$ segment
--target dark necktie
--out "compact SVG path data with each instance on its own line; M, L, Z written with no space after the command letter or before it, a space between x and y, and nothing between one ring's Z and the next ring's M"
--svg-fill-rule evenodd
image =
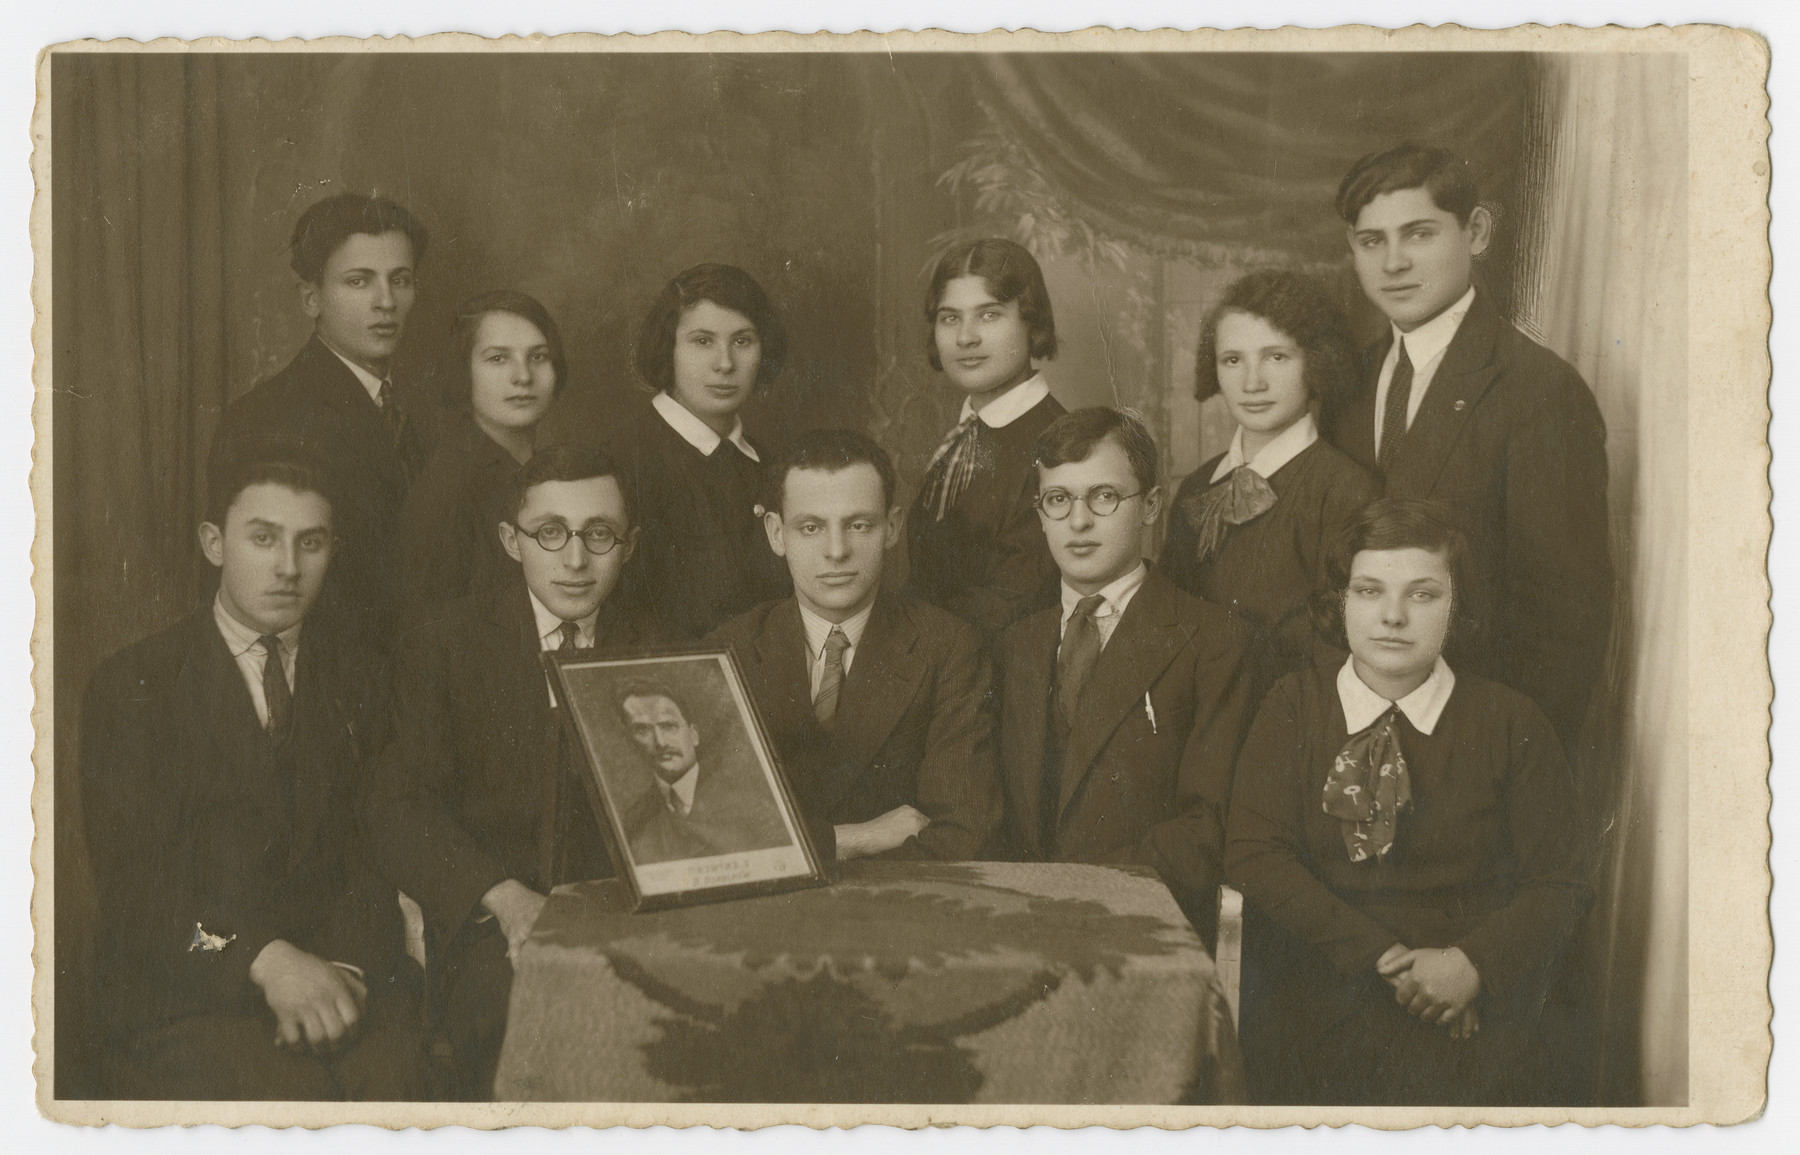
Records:
M1066 627L1057 655L1056 686L1040 796L1039 825L1040 854L1046 860L1055 860L1060 823L1061 785L1068 742L1082 689L1097 662L1101 650L1100 637L1095 615L1105 599L1099 594L1080 599Z
M406 416L397 403L391 381L384 379L380 385L377 398L383 421L392 442L397 449L402 441L406 420Z
M1384 409L1378 460L1378 468L1385 475L1389 470L1398 445L1407 430L1407 415L1414 372L1403 338L1399 342L1399 355L1390 381Z
M844 675L843 655L850 645L847 637L840 627L834 625L823 645L824 663L819 690L813 701L815 714L820 724L829 727L834 719Z
M1101 650L1101 639L1095 616L1105 601L1103 596L1096 594L1081 599L1069 621L1058 651L1056 702L1060 736L1065 738L1072 728L1081 692L1099 657Z
M972 414L960 422L942 441L928 466L922 487L922 505L936 521L942 521L949 509L954 506L973 478L978 458L979 421L976 415Z
M285 673L280 639L274 635L264 635L258 639L265 656L262 679L267 715L266 731L277 746L284 744L291 732L293 711L292 695Z
M540 822L538 886L547 890L565 879L567 854L569 806L565 805L564 779L573 776L568 730L559 720L553 722L556 748L554 764L547 768L543 780L543 793ZM558 653L576 653L579 649L579 625L565 620L560 626L561 640L557 648Z

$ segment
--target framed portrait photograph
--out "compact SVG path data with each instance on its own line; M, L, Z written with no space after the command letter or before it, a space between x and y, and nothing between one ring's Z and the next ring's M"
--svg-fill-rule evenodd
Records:
M603 824L618 876L630 887L636 910L650 910L825 884L830 881L732 656L726 648L644 657L603 659L553 653L543 655L584 765L584 779L597 817Z

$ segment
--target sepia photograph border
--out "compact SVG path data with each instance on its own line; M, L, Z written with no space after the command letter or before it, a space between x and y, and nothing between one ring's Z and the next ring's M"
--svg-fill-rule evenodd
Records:
M294 51L444 52L1073 51L1381 51L1682 52L1689 56L1688 252L1724 250L1732 259L1688 264L1687 502L1692 515L1686 527L1688 781L1685 890L1692 952L1688 975L1689 1089L1687 1105L1643 1108L1178 1108L879 1106L858 1105L129 1103L58 1100L51 1096L54 1050L52 717L51 398L49 53L41 58L33 124L35 349L33 418L38 442L31 480L39 528L32 550L38 613L33 642L35 705L33 956L39 1109L68 1123L321 1125L357 1121L385 1126L646 1125L755 1127L787 1122L820 1127L876 1122L911 1128L946 1124L1164 1127L1362 1123L1377 1127L1495 1123L1727 1124L1755 1117L1766 1103L1770 1034L1769 722L1772 693L1766 650L1769 627L1769 277L1768 45L1750 33L1714 26L1585 29L1532 27L1505 30L1337 28L1231 32L927 33L809 37L783 33L484 39L458 34L370 41L75 43L57 47L66 52Z

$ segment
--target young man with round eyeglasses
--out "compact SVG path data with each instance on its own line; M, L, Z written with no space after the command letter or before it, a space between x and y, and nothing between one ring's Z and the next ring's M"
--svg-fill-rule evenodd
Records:
M1162 504L1155 443L1141 421L1126 411L1097 407L1073 411L1048 426L1035 445L1039 519L1061 577L1061 603L1015 622L1001 637L1001 742L1005 811L1000 838L1002 856L1019 860L1141 864L1155 867L1210 946L1232 764L1266 682L1267 657L1252 626L1179 589L1144 559Z
M519 581L449 604L401 640L395 652L395 737L379 769L370 820L390 879L422 907L455 1061L460 1098L488 1097L505 1025L512 964L553 885L611 874L604 842L566 743L539 654L553 650L632 652L657 640L653 623L612 598L637 540L631 494L616 465L600 451L556 445L539 451L521 471L511 519L495 526L506 553L519 563Z

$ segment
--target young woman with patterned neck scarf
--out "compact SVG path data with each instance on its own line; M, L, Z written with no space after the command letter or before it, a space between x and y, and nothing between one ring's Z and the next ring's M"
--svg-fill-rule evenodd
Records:
M1536 1035L1547 978L1591 896L1578 797L1552 726L1530 699L1498 683L1452 670L1441 657L1446 641L1472 618L1463 603L1467 545L1431 502L1387 498L1368 507L1341 535L1329 559L1330 593L1320 595L1321 624L1346 645L1351 657L1337 670L1314 667L1287 676L1266 698L1238 760L1226 844L1226 878L1245 896L1245 935L1240 1032L1253 1099L1265 1103L1505 1105L1549 1102Z

